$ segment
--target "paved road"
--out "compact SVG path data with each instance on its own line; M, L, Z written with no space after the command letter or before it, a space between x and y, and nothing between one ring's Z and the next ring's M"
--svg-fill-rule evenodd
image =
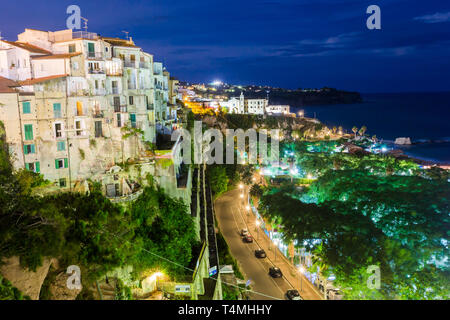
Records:
M285 299L284 295L287 290L293 288L285 278L280 278L274 279L268 275L269 267L273 265L269 259L259 259L255 257L254 250L258 248L257 244L253 243L248 244L243 242L240 235L240 230L247 227L245 223L247 218L243 204L243 199L239 197L241 191L237 189L228 192L218 198L215 202L215 212L219 227L230 248L231 253L237 260L245 276L246 280L251 280L251 287L253 292L250 296L251 300ZM255 230L249 230L252 235L256 238Z

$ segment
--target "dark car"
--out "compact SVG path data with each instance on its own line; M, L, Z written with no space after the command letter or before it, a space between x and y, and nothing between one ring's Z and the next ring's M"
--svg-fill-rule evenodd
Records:
M281 270L277 267L270 267L269 270L269 275L274 278L281 278L283 276Z
M259 249L255 250L255 256L258 258L266 258L266 254L264 250L262 249Z
M251 235L247 235L243 237L243 242L248 243L252 243L253 241L253 239Z
M285 295L288 300L303 300L298 291L294 289L290 290L288 290Z

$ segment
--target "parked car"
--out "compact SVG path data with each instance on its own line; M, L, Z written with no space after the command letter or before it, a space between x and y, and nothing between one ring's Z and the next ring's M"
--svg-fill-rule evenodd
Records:
M270 267L269 270L269 275L274 278L281 278L283 276L281 270L277 267Z
M290 290L287 290L286 294L285 295L288 300L303 300L298 291L294 289Z
M249 235L249 233L247 229L242 229L240 235L244 237L248 235Z
M253 240L252 236L248 234L249 235L244 236L243 238L243 242L248 243L252 243L253 241Z
M264 250L262 249L258 249L256 250L255 251L255 256L258 258L266 258L267 255L266 254Z

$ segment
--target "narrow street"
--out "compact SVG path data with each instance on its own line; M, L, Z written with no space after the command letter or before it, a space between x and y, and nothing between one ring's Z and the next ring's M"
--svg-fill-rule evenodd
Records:
M252 212L248 214L245 201L248 197L240 198L241 190L235 189L220 196L215 202L215 211L220 230L229 245L231 253L238 262L245 277L245 280L250 280L252 292L250 296L252 300L281 299L285 299L285 294L287 290L296 288L304 299L320 300L322 297L304 277L302 285L303 291L300 290L300 281L299 274L286 258L282 254L279 250L275 253L273 243L269 247L270 241L263 231L256 228L255 223L256 219ZM268 274L269 268L274 265L280 268L283 273L283 278L274 279ZM240 231L245 228L249 230L254 239L253 243L244 243L240 235ZM256 258L254 252L258 248L264 249L268 258L260 259Z

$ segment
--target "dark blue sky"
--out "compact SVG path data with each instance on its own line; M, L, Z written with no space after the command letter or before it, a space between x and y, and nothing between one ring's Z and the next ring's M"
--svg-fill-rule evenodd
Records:
M103 1L12 1L0 0L0 30L4 38L12 40L27 27L46 30L65 29L67 5L79 4L83 16L89 19L89 30L107 36L124 36L122 30L129 31L135 42L164 63L172 74L183 81L209 82L215 79L237 84L264 84L291 88L328 86L363 92L437 91L450 90L450 0L392 0L387 1L317 0L197 0L183 1L175 0L145 1L117 0ZM380 5L382 30L367 30L366 25L366 8L372 4Z

